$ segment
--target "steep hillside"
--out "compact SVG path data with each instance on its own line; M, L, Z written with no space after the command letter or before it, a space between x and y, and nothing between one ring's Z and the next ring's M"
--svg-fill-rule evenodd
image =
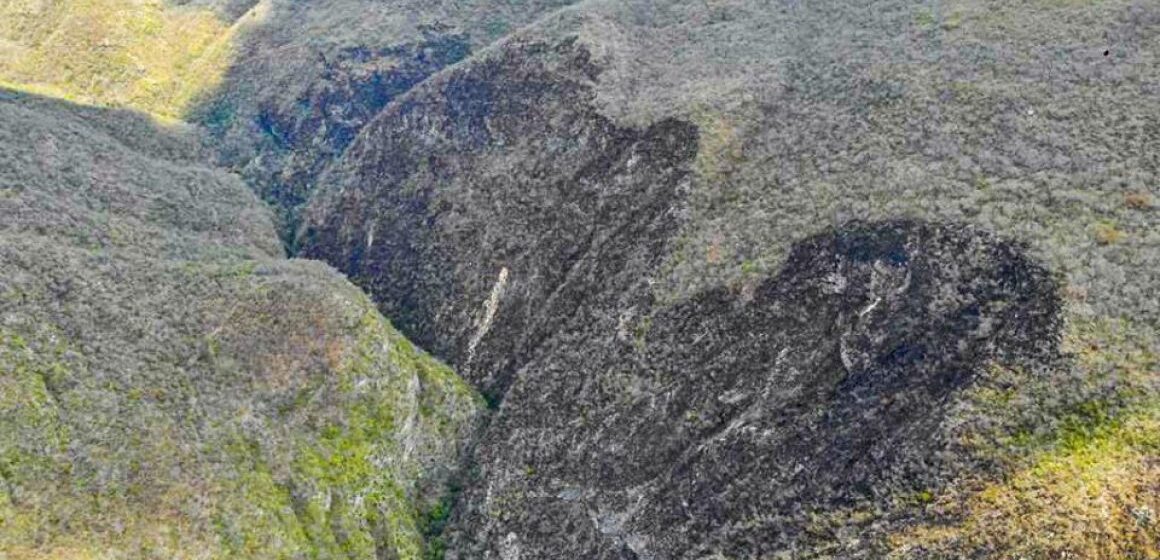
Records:
M233 25L209 9L173 6L162 0L50 0L46 1L6 0L0 3L0 82L82 103L118 107L131 107L172 119L184 117L186 110L220 85L233 53L233 41L246 25L257 19L257 11Z
M16 558L393 558L500 559L1070 558L1160 560L1160 104L1160 5L1146 0L997 0L768 2L759 0L0 0L0 80L21 89L145 114L79 106L0 89L0 554Z
M1156 547L1157 368L1160 231L1154 206L1160 183L1160 83L1155 68L1160 11L1148 3L837 2L779 6L742 2L587 2L564 10L430 79L387 105L322 179L299 238L305 256L323 259L349 274L401 328L480 387L498 410L472 456L477 473L450 525L453 558L670 558L1054 556L1153 558Z
M361 128L394 97L509 32L573 2L569 0L476 1L356 0L291 2L286 0L197 0L180 2L115 0L0 1L0 84L86 104L138 109L166 119L195 121L211 131L212 159L237 172L277 211L278 226L287 242L291 241L299 207L307 200L320 173L347 147Z
M0 336L0 547L6 558L310 558L423 557L425 531L443 515L445 494L463 441L471 432L481 401L466 384L395 331L364 295L324 264L284 260L268 211L236 178L166 154L197 154L197 137L155 128L146 117L73 107L6 91L0 99Z
M292 241L299 207L307 201L321 172L348 147L360 129L393 99L440 70L467 57L471 52L573 0L462 0L353 0L296 2L269 0L262 22L239 39L237 53L220 90L192 113L191 117L214 132L221 164L238 172L268 202L275 207L287 242Z
M348 271L417 342L457 364L460 372L498 400L518 369L574 315L603 296L613 305L660 263L665 240L676 234L677 218L672 211L686 194L697 142L695 126L671 119L640 129L618 126L594 110L592 84L599 74L586 49L570 40L559 44L515 42L473 60L473 64L429 81L378 117L328 180L342 186L319 197L302 238L303 256L323 258Z

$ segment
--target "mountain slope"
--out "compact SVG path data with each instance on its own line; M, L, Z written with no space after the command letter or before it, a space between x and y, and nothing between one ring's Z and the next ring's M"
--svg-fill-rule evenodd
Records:
M191 112L191 118L213 130L221 164L238 172L268 202L276 208L285 240L290 243L298 223L298 209L308 200L320 174L344 151L362 127L393 99L440 70L454 64L509 32L573 1L569 0L468 1L392 0L358 0L291 2L272 0L265 11L263 21L238 38L236 56L219 90Z
M437 75L394 101L367 126L321 183L299 238L305 256L323 259L352 276L407 333L457 368L499 407L473 457L478 472L451 524L453 556L656 558L1011 555L1150 558L1155 545L1154 437L1158 390L1156 303L1147 295L1158 280L1156 76L1153 66L1160 11L1139 2L915 5L895 2L771 6L741 2L589 2L567 9ZM1030 516L994 493L1007 491L1029 501ZM1003 486L1007 472L1038 493ZM1114 530L1084 530L1103 514ZM1093 462L1091 449L1116 448Z
M12 558L186 557L191 558L422 557L429 512L438 512L463 439L470 434L481 402L448 368L419 351L388 324L365 296L324 264L284 260L268 211L235 177L163 154L168 145L178 153L196 151L198 139L154 128L142 117L77 108L6 91L0 103L0 215L0 421L0 547ZM118 130L153 150L138 150L117 139Z
M1 546L19 557L154 556L544 558L1156 558L1160 498L1160 304L1152 294L1160 281L1160 73L1160 8L1144 0L998 0L770 2L752 0L336 1L34 2L0 1L0 70L8 81L77 84L88 100L140 107L142 99L195 122L161 130L147 118L11 94L1 102L0 267ZM380 312L484 394L489 412L466 384L393 331ZM320 263L279 259L283 249L339 268L365 295ZM273 219L235 178L206 164L229 168L274 209ZM166 44L166 25L192 34Z

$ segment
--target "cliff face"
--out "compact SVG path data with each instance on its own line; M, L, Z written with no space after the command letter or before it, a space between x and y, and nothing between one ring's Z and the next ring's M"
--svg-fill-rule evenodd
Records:
M341 267L421 344L449 360L465 376L498 400L516 372L573 318L602 299L618 300L654 267L677 223L671 209L682 196L696 144L696 128L681 121L664 121L644 129L619 127L593 110L591 83L598 77L587 50L571 42L507 44L479 62L433 80L402 99L363 132L365 139L326 180L336 186L316 201L302 235L303 255L326 259Z
M365 296L324 264L284 260L268 211L236 178L165 154L198 144L178 131L164 131L133 115L78 108L5 92L0 104L0 143L4 148L0 176L0 340L0 513L0 548L17 558L108 557L420 557L432 511L438 519L449 477L482 402L467 385L396 332ZM127 131L150 151L135 149L116 136Z
M457 527L461 558L479 557L483 552L543 559L559 549L583 558L755 558L785 550L865 552L865 544L810 530L812 518L837 513L885 518L909 507L893 501L937 487L978 465L958 444L952 405L988 366L1019 368L1027 376L1044 375L1057 365L1060 303L1055 280L1014 246L969 229L902 222L851 225L798 242L780 273L737 290L716 289L671 306L645 300L620 317L605 310L586 312L552 350L526 364L478 449L483 481L472 489Z

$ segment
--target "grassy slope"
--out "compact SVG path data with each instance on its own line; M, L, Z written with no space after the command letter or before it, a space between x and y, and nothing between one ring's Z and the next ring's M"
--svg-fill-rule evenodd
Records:
M10 558L273 558L368 557L377 549L393 550L401 558L421 557L428 510L439 512L446 477L479 405L478 397L448 369L415 348L389 325L365 296L330 269L317 263L282 260L267 210L233 177L132 149L108 133L116 119L107 115L92 127L76 117L94 113L8 93L0 103L0 143L6 164L0 166L0 214L7 217L0 227L0 544ZM179 141L154 128L158 146Z
M81 103L140 109L167 118L181 118L189 107L220 85L233 54L233 43L240 29L259 20L260 8L230 24L206 8L171 7L161 0L108 0L52 1L5 0L0 3L0 79L11 85Z
M969 552L1018 557L1155 559L1160 549L1155 512L1160 511L1160 437L1160 403L1156 372L1160 365L1154 333L1142 332L1127 322L1098 320L1074 322L1063 344L1078 366L1073 380L1037 380L1013 385L1018 373L995 368L985 374L961 403L960 419L988 419L989 424L960 430L964 447L980 455L999 459L1004 475L995 476L982 472L922 498L925 520L888 537L896 558L914 557L921 551L941 557L955 557ZM1047 417L1035 416L1045 410L1054 413Z

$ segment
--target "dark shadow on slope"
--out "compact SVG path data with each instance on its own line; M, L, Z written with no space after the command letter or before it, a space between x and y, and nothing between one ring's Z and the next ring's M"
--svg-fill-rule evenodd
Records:
M168 161L203 164L209 156L200 142L198 132L187 127L163 125L147 114L136 110L109 108L75 103L58 98L8 88L0 87L0 102L10 103L51 114L67 114L81 120L87 125L108 135L133 150Z
M921 489L934 488L973 467L970 457L952 452L945 421L947 404L990 364L1003 364L1039 376L1057 361L1061 320L1057 279L1012 242L958 225L900 221L852 224L799 241L779 275L741 289L714 289L677 306L656 308L620 335L610 309L586 309L554 349L527 364L477 449L481 472L453 529L459 559L518 548L528 557L547 557L563 549L567 558L654 558L755 557L825 545L828 537L811 529L816 512L869 507L868 515Z
M235 22L258 4L260 0L169 0L167 4L178 6L187 6L212 9L222 21Z
M446 360L496 402L501 398L516 371L543 349L542 345L585 306L605 306L640 285L661 257L678 224L677 214L698 142L694 125L667 119L642 130L618 126L595 110L592 85L600 73L584 47L569 39L560 43L512 42L498 52L435 79L397 101L371 124L328 180L330 190L315 202L302 234L303 256L330 261L371 294L383 310L409 337Z
M470 56L473 51L498 38L491 35L494 28L516 29L569 2L542 0L519 4L455 3L437 10L426 1L408 0L380 3L364 0L340 0L333 2L274 3L263 11L265 19L251 26L238 38L238 52L221 88L190 111L193 120L211 130L219 164L238 172L259 195L275 209L288 254L296 255L293 236L298 227L300 208L307 202L325 170L343 153L364 126L392 100L440 71ZM240 21L253 16L242 9L256 6L252 0L192 0L193 4L208 5L230 20Z
M316 52L317 61L310 65L318 74L292 99L276 97L257 99L250 115L235 106L240 102L227 96L217 96L193 112L197 120L223 143L222 163L236 169L264 200L274 208L280 222L280 232L289 254L294 255L293 232L298 228L298 210L307 201L321 173L339 157L365 124L394 98L445 67L465 58L471 50L466 36L449 32L445 27L424 28L419 39L384 48L348 47L330 53ZM234 71L226 79L251 80L255 78ZM233 142L252 142L257 148L235 146ZM229 139L231 134L244 136L245 140Z

